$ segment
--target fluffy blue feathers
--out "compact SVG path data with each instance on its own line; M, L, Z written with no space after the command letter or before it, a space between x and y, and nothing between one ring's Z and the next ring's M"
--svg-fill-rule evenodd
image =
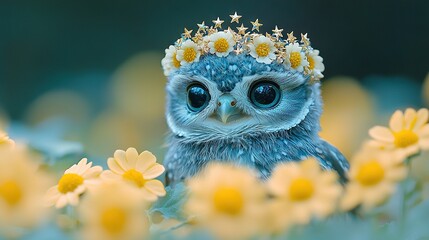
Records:
M348 163L338 150L319 138L320 125L319 121L322 109L322 104L320 94L319 83L311 84L307 77L298 72L286 70L283 65L276 63L268 64L258 63L251 57L247 55L235 55L231 54L227 57L221 58L212 55L204 56L197 62L180 68L171 74L167 86L167 103L166 116L171 133L167 140L168 146L168 151L164 162L167 168L167 177L170 182L177 182L195 174L211 161L224 161L252 167L258 170L262 178L268 177L273 167L280 162L300 160L309 156L313 156L320 160L321 167L335 169L344 179L344 173L348 167ZM275 107L268 109L259 109L249 101L249 89L251 85L261 79L271 81L278 85L281 91L281 100ZM213 117L217 107L217 99L225 93L235 97L237 106L243 113L244 118L225 124ZM196 82L200 83L207 87L211 98L206 108L199 112L190 111L187 105L187 88L190 84Z

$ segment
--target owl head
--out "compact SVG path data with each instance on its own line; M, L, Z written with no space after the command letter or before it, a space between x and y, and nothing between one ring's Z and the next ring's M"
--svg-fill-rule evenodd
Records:
M299 72L286 69L282 64L275 63L269 64L260 63L250 56L246 55L230 55L222 58L215 56L206 56L198 62L182 67L177 71L171 74L167 86L167 108L166 115L168 124L173 134L191 141L201 142L219 139L235 139L243 137L289 130L297 126L310 114L314 124L311 128L317 133L319 129L320 102L319 83L313 83L308 76L305 76Z
M217 20L214 27L200 26L193 38L187 28L180 39L166 50L166 55L162 62L165 74L168 78L167 89L167 109L166 114L167 122L173 134L184 141L197 142L204 142L216 140L237 140L260 135L288 131L303 131L309 134L317 134L319 130L319 120L321 109L321 103L318 79L324 76L320 73L325 69L318 51L312 48L306 35L301 35L301 46L291 32L286 40L281 39L281 30L276 27L273 34L258 34L260 24L257 19L253 24L252 32L246 32L242 24L237 33L230 28L222 31Z

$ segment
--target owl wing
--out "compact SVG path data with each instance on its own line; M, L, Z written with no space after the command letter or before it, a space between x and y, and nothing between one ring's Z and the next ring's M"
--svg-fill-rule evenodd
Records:
M349 163L339 150L327 142L323 140L321 140L320 148L316 148L316 156L322 161L323 165L336 171L339 175L342 182L346 182L347 178L346 174L349 168Z

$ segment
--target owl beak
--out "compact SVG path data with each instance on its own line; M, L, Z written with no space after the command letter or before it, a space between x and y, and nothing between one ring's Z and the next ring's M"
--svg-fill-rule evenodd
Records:
M220 119L223 123L227 123L227 122L232 120L235 119L235 116L241 115L241 111L236 107L236 103L237 103L235 98L228 94L226 94L219 97L217 105L218 105L217 110L217 114Z

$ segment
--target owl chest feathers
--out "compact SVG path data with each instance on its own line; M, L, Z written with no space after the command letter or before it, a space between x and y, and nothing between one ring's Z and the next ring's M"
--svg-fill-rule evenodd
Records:
M171 176L166 176L178 180L195 174L208 163L215 161L226 162L255 168L262 178L266 178L270 175L272 168L276 166L279 162L296 161L311 156L317 155L316 150L323 152L318 147L320 140L317 136L306 136L296 137L284 132L280 133L266 134L249 138L245 138L229 140L218 140L201 143L183 142L174 137L170 138L169 145L169 150L166 157L166 164L168 172Z

